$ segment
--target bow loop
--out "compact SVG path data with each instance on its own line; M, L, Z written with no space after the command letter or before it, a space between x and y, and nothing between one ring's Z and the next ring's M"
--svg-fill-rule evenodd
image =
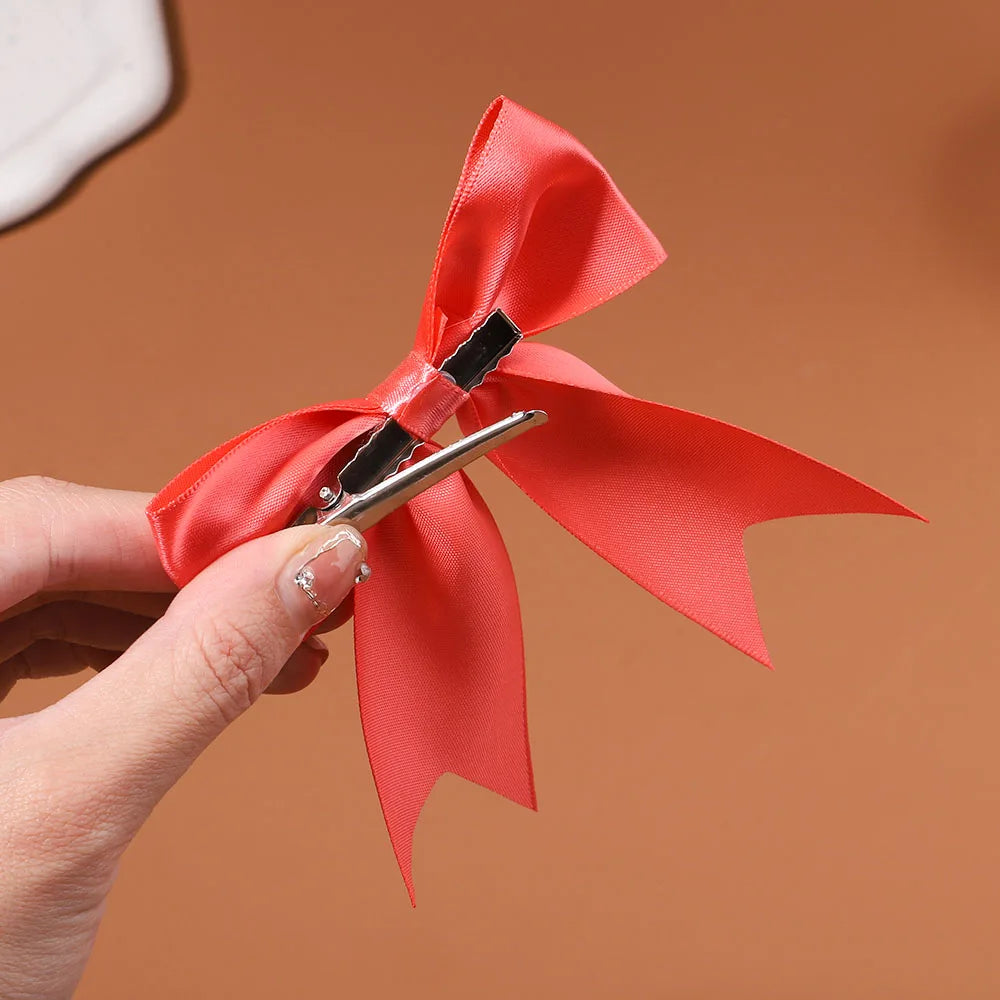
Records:
M246 431L205 455L175 477L151 501L146 510L163 566L175 583L182 586L213 561L237 545L287 526L306 498L311 485L336 454L352 448L354 442L377 426L381 418L363 400L321 405L286 414Z
M494 309L502 309L526 336L538 333L603 303L643 278L666 258L662 247L590 152L572 134L502 96L489 107L473 139L441 238L414 347L435 366L452 353Z

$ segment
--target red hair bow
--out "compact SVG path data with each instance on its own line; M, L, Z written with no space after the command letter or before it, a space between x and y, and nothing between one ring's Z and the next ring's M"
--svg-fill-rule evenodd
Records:
M628 396L579 359L551 346L524 340L469 394L436 370L495 309L502 309L528 338L590 309L630 287L664 261L665 252L592 155L566 131L502 97L489 107L475 135L441 237L412 353L364 400L332 402L280 416L233 439L192 464L154 497L148 512L164 566L181 585L234 545L287 526L330 458L381 424L388 415L425 442L455 413L465 434L519 409L544 408L551 422L490 454L495 464L566 529L654 595L762 663L769 663L750 585L741 537L749 524L794 515L853 511L919 516L876 490L780 444L711 418ZM536 806L527 735L520 613L510 561L494 521L469 478L457 473L384 520L367 535L374 577L356 593L355 641L360 709L369 758L393 848L412 899L412 839L419 812L439 776L450 771L530 807Z

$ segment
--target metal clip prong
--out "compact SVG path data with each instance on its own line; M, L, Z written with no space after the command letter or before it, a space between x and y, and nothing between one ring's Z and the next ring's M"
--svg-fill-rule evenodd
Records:
M342 492L333 498L330 504L322 508L311 508L295 522L325 524L348 523L363 532L425 490L492 450L512 440L529 429L544 424L549 418L544 410L529 410L516 412L449 445L415 463L407 469L395 473L362 493L353 495Z

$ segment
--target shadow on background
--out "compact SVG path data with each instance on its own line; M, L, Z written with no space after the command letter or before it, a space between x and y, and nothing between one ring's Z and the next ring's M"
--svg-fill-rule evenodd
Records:
M88 164L75 175L57 196L28 216L0 230L0 241L54 212L83 190L95 171L99 170L108 159L114 157L124 147L140 141L163 126L176 112L184 102L188 89L188 74L181 41L180 22L176 0L161 0L169 49L172 81L170 94L163 108L147 125L104 152Z
M936 168L934 206L948 238L980 274L995 283L1000 272L1000 104L993 103L988 107L982 107L958 122L946 137L941 156Z

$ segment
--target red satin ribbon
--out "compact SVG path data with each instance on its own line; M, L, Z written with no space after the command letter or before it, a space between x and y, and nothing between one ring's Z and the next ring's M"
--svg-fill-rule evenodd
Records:
M878 491L788 448L717 420L629 396L574 356L544 344L522 342L470 396L435 370L495 308L502 308L528 337L593 308L631 286L664 261L665 252L592 155L566 131L501 97L489 107L476 133L442 234L412 353L367 399L327 403L278 417L224 444L183 471L154 498L148 511L164 567L181 585L234 545L286 526L327 461L390 415L426 442L453 413L466 433L519 409L544 408L551 421L491 454L495 464L568 530L654 595L765 665L770 664L750 586L741 538L747 525L798 514L868 512L919 516ZM412 900L412 839L420 809L440 775L451 771L529 807L536 806L527 735L520 613L511 565L494 520L469 479L458 473L415 499L367 533L373 578L356 592L355 644L361 715L371 766L392 844Z

